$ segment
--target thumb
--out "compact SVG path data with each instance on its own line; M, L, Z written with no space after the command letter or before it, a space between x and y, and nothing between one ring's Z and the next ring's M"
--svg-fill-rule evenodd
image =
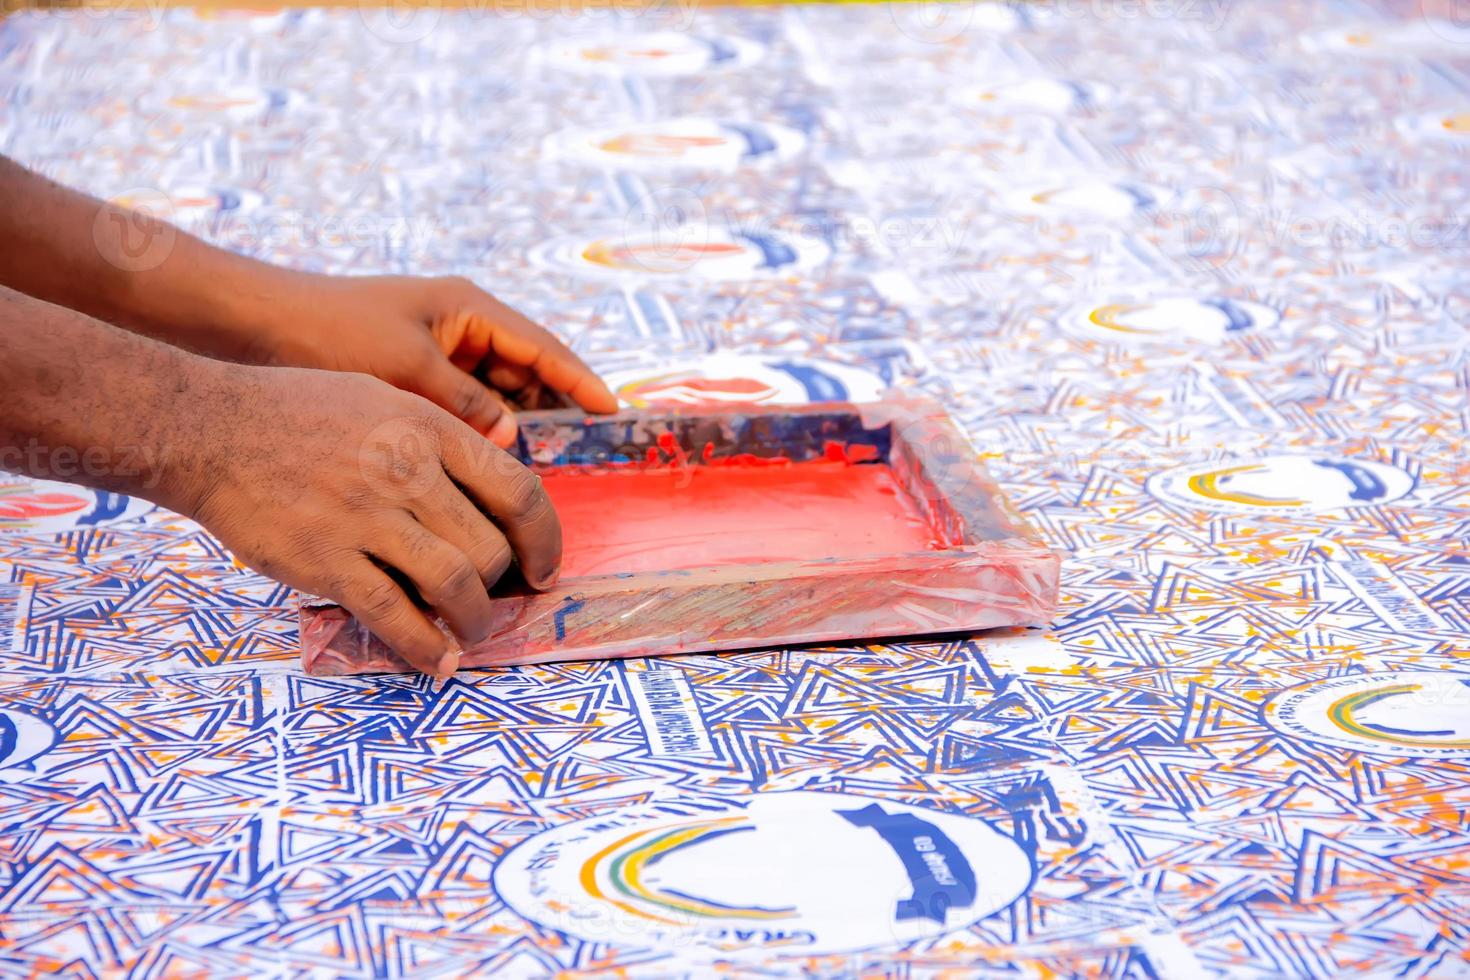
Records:
M515 417L508 404L498 395L472 376L454 366L448 359L441 356L432 361L430 367L415 379L414 392L427 398L456 416L501 447L508 447L514 442L517 431Z

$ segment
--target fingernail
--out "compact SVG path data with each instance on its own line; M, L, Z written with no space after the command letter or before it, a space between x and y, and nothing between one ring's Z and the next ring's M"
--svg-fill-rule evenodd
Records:
M517 423L513 414L505 411L493 424L487 436L497 445L503 447L509 447L514 443L518 429Z
M607 385L599 380L599 384L603 392L606 396L606 404L611 406L604 411L615 413L622 406L618 398Z
M544 591L551 588L558 581L560 573L559 565L542 578L536 586L538 590Z
M454 674L458 669L460 661L460 654L454 651L448 651L437 662L433 676L438 679L446 680Z

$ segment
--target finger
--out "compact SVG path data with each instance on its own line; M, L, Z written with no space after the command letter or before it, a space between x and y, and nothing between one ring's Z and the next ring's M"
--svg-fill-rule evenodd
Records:
M569 408L573 406L569 397L562 393L538 384L533 391L528 391L524 396L527 403L544 410L548 409Z
M560 523L539 478L512 456L492 447L447 435L442 442L441 457L449 477L465 489L479 509L491 517L512 547L526 580L533 588L546 589L554 583L559 572L562 550L562 532Z
M481 316L463 308L457 308L453 313L439 316L431 323L430 331L441 349L455 365L468 372L486 360L494 360L491 354L492 325ZM478 297L480 290L472 289L472 293Z
M472 376L477 366L485 360L490 352L490 331L470 331L470 324L475 317L455 313L454 316L442 316L429 325L429 331L452 364Z
M484 362L487 366L481 373L495 389L503 392L514 393L519 392L531 385L535 380L535 376L528 366L512 364L492 358L488 358Z
M597 412L616 412L617 401L605 384L584 362L551 333L504 304L477 290L472 308L435 322L433 331L443 349L464 355L493 353L500 361L528 367L549 386L568 395L586 410Z
M505 447L514 444L517 429L514 412L502 396L445 359L437 357L409 381L410 389L444 408L498 445Z
M371 543L366 549L371 555L400 573L409 580L425 605L432 609L466 645L477 644L489 635L493 622L493 612L488 593L478 571L461 550L435 535L407 513L403 513L400 520L389 526L379 540Z
M488 381L492 388L504 395L516 410L536 410L573 407L573 403L569 397L545 384L525 367L509 365L497 361L492 357L488 357L471 373Z
M487 590L500 579L513 559L512 549L504 535L446 474L430 493L413 501L410 508L415 518L430 532L442 540L455 543L478 572L482 583Z
M453 673L458 667L458 652L450 649L449 641L389 576L364 558L347 570L348 578L339 595L333 596L361 623L411 665L422 672L441 677Z

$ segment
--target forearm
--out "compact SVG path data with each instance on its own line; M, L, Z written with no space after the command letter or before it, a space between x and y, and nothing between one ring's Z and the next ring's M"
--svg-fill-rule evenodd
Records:
M71 482L145 498L186 513L210 472L208 425L229 410L235 387L227 383L227 372L240 370L119 329L76 312L0 287L0 413L0 468L40 478Z
M231 359L255 360L258 339L250 324L290 277L286 271L216 248L148 213L145 206L136 211L101 201L65 187L0 156L0 285L189 349Z

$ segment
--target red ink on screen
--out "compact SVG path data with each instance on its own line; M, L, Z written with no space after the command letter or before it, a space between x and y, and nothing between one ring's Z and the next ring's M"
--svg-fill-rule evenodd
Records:
M932 550L945 545L905 493L899 492L892 470L884 464L853 465L825 459L771 466L767 460L739 465L736 458L723 465L611 471L549 470L541 478L562 523L564 544L562 577L712 567L717 565L855 557Z

